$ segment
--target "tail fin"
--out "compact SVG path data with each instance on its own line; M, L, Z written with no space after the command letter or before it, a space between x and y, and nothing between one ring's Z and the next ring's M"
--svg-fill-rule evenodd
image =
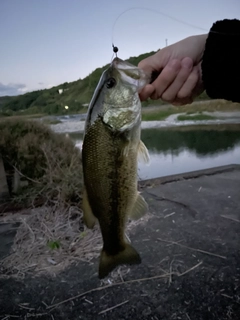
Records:
M103 250L102 250L100 258L99 271L99 278L101 279L107 276L113 269L119 265L126 264L140 264L141 262L141 258L137 251L129 244L125 243L125 249L117 254L115 255L109 255Z

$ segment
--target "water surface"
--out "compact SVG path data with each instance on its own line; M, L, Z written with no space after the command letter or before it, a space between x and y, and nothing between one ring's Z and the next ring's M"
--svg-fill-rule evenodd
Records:
M139 163L139 179L147 179L181 173L224 165L233 164L240 164L240 124L231 125L197 126L187 127L147 129L142 130L142 139L149 151L150 157L150 165ZM81 147L83 135L80 133L72 133L68 135L76 142L76 144Z

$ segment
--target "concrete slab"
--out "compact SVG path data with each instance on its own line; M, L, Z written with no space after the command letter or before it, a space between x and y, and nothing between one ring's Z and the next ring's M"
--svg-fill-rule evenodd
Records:
M137 226L130 236L133 245L140 252L142 259L142 265L132 266L129 273L123 277L121 283L103 287L97 277L98 259L91 265L83 263L72 267L54 278L46 277L29 277L21 281L0 278L0 317L7 319L13 319L17 316L21 319L96 319L136 319L167 320L171 319L212 320L239 319L240 311L240 169L238 165L219 170L204 171L189 175L167 179L163 184L158 184L164 179L156 179L146 182L142 182L144 196L149 204L151 216L147 223ZM174 274L166 276L169 272Z

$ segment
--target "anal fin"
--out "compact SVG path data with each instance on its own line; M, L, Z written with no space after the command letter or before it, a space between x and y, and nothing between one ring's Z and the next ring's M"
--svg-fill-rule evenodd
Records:
M147 213L148 209L148 205L144 198L138 193L135 203L130 214L130 218L134 220L137 220L144 216Z

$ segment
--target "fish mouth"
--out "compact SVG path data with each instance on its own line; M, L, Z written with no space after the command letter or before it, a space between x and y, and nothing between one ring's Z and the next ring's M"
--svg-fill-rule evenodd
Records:
M135 66L128 62L120 59L121 58L115 57L117 58L114 58L111 64L111 69L115 69L119 72L122 79L124 81L137 88L137 90L141 90L144 86L150 82L150 75L149 75L141 69L136 66Z

